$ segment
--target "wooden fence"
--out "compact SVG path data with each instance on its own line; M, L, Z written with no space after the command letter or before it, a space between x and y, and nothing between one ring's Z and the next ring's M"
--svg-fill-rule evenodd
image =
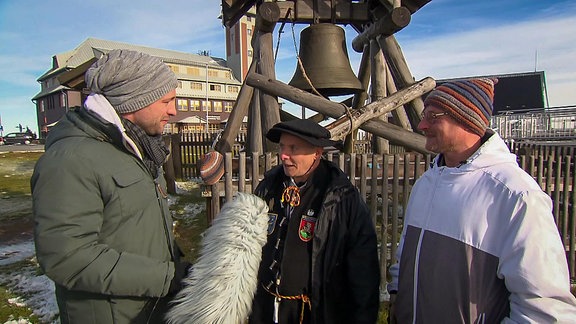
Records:
M373 220L377 227L380 245L382 273L386 274L390 264L394 263L397 244L402 227L403 216L413 184L429 166L432 156L413 153L389 154L351 154L335 153L326 155L327 159L337 164L349 177L369 206ZM517 144L510 150L518 155L519 165L537 180L541 187L553 200L553 214L560 234L565 246L572 279L576 279L576 223L574 218L576 205L575 188L574 146L521 145ZM254 153L237 152L225 154L225 175L218 184L204 187L203 196L207 198L207 207L209 222L217 214L222 203L232 198L235 192L251 192L262 178L264 171L278 164L277 155L270 153L262 154ZM180 141L180 152L182 160L181 178L192 178L198 175L194 164L198 157L190 157L193 152L206 152L210 149L211 141L203 140L200 148L188 148L189 141Z

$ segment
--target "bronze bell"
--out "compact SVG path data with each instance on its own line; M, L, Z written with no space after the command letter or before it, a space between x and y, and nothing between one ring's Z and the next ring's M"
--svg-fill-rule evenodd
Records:
M355 75L351 68L346 46L344 29L336 25L327 23L321 23L319 24L314 24L302 30L300 37L300 51L299 56L307 76L316 90L325 97L351 94L359 92L363 90L362 84ZM302 73L300 66L298 65L289 85L306 91L313 92L311 86Z

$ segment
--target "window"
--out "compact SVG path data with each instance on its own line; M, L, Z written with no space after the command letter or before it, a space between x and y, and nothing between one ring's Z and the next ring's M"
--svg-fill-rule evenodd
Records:
M247 34L248 36L252 35L252 29L247 29Z
M188 100L186 99L177 99L177 105L178 111L188 111Z
M228 86L228 92L233 93L238 93L239 89L239 87L237 86Z
M212 70L208 70L208 76L211 77L218 77L219 74L218 71Z
M60 96L60 107L67 107L67 95L65 93L61 93Z
M252 57L253 54L251 53L253 53L251 49L249 49L247 55L250 57Z
M209 111L207 112L211 111L211 103L212 102L208 101L203 100L202 103L202 111Z
M190 111L200 111L199 106L200 108L200 101L198 100L190 100Z
M38 102L39 108L39 110L42 114L45 110L44 105L44 100L39 100Z
M212 132L216 132L220 129L218 124L209 124L209 131Z
M200 70L199 68L189 67L187 69L187 73L188 75L199 76L200 74Z
M224 101L224 111L228 113L232 112L233 104L233 102L226 101L225 103Z
M191 89L196 90L202 90L203 88L203 83L196 82L192 82L191 85Z
M215 112L220 112L220 113L222 112L222 108L223 106L221 101L214 101L213 104L214 109L212 110Z
M178 81L177 88L181 89L184 87L182 85L182 81Z
M228 79L232 79L231 74L228 70L226 73L225 71L225 78Z
M179 67L177 66L168 64L169 68L175 73L179 73Z
M53 110L55 107L55 103L54 96L49 96L46 98L47 104L47 109L49 110Z
M221 92L222 90L221 85L211 84L210 85L210 90L212 91L216 91Z

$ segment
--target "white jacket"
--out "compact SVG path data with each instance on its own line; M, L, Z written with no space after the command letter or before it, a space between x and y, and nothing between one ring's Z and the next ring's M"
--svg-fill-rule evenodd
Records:
M576 323L576 300L570 292L570 283L565 251L553 218L551 200L531 177L518 166L515 155L511 154L499 134L494 134L460 167L438 166L438 157L413 187L406 213L403 231L397 254L399 262L391 267L392 281L387 290L397 290L396 311L399 323L555 323Z

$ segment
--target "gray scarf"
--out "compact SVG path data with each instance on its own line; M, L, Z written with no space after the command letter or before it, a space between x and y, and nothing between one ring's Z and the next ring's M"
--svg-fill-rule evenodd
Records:
M143 154L143 161L149 171L154 178L158 177L158 173L159 169L166 160L169 153L169 149L164 142L161 135L155 136L151 136L145 133L144 130L127 119L121 118L123 126L125 127L127 135L133 140L140 149Z

